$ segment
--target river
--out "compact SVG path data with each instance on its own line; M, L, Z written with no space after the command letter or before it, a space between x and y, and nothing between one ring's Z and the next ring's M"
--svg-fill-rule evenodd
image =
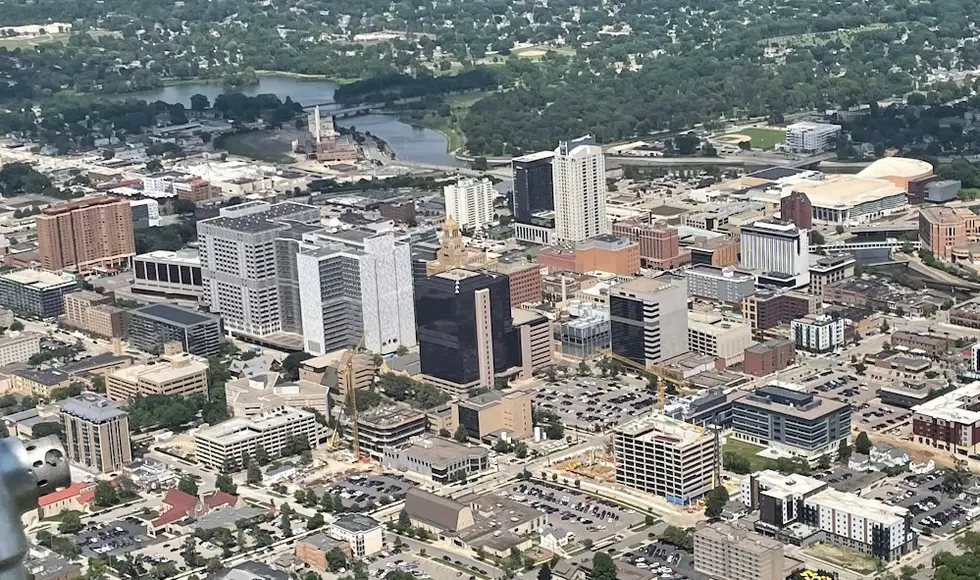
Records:
M195 94L204 94L212 103L218 95L227 92L238 92L250 96L261 94L274 94L283 100L288 96L294 101L304 105L332 102L338 84L322 79L311 79L269 74L260 76L258 84L229 88L220 84L201 82L176 84L158 89L118 95L114 98L135 98L151 101L160 100L169 103L180 103L190 107L190 97ZM369 132L387 142L396 155L396 159L403 161L448 166L459 166L459 162L447 152L448 141L444 135L431 129L419 128L403 122L391 115L372 114L363 116L338 119L337 124L346 128L353 126L362 132Z

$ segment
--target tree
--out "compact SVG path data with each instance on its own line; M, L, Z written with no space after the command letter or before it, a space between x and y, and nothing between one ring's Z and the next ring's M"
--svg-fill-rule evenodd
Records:
M721 517L725 506L729 500L729 492L723 485L719 485L707 493L705 497L705 514L708 518L713 520Z
M247 466L247 483L250 485L257 485L261 483L262 479L262 474L261 470L257 464L253 462Z
M811 243L815 245L825 245L826 241L822 233L816 230L811 230Z
M270 459L268 454L262 445L257 445L255 451L255 459L257 463L261 466L265 466L269 463Z
M83 528L83 526L79 513L75 511L64 511L62 513L61 522L58 527L59 532L63 534L74 534Z
M867 367L864 363L860 362L859 362L854 365L855 369L855 372L860 375L864 375L866 371Z
M20 321L15 319L11 325L10 324L9 330L14 331L23 331L25 327L24 326L23 322Z
M216 488L220 491L233 495L237 495L237 486L229 475L225 474L219 474L216 479Z
M542 564L537 575L537 580L551 580L552 574L550 565L546 562L547 563Z
M724 467L730 471L737 474L747 474L751 472L751 460L733 452L724 452L723 459Z
M577 372L579 376L586 376L591 375L591 370L589 366L585 361L581 361L578 365Z
M466 430L461 424L454 433L453 437L457 442L464 443L468 440L468 435Z
M403 509L399 514L398 522L397 526L399 531L404 532L410 529L412 525L410 516L407 511Z
M347 555L345 553L340 547L334 546L331 550L327 552L326 557L327 567L329 571L336 572L342 568L347 567L348 563Z
M961 468L957 468L946 471L943 479L942 486L943 491L950 495L957 495L962 492L963 488L969 483L971 476L969 472Z
M94 493L93 501L96 506L101 507L110 507L119 503L119 497L116 488L109 482L102 481L97 484Z
M191 109L196 112L201 112L206 110L209 108L210 104L208 97L202 94L195 94L190 97L190 101Z
M479 171L485 171L489 168L487 159L484 157L476 157L473 162L473 169Z
M284 504L284 508L281 513L280 520L280 529L284 537L291 537L293 534L289 515L290 515L288 511L286 511L286 507Z
M608 553L600 551L596 553L593 558L591 580L617 580L617 569L615 563L612 558Z
M838 452L838 458L841 463L847 463L852 453L852 448L846 440L842 440L839 445Z
M180 491L196 497L198 494L198 484L191 475L185 473L178 482L178 490Z
M863 431L858 434L858 435L854 443L854 449L858 454L867 455L872 447L872 443L867 433Z
M692 533L676 526L668 526L664 531L661 537L662 541L669 544L688 551L693 551L693 537Z
M325 523L324 517L321 513L317 512L308 520L307 525L307 530L313 530L322 527Z
M300 364L313 356L311 354L303 352L290 353L282 362L281 372L285 380L293 381L298 379L299 375L298 373Z

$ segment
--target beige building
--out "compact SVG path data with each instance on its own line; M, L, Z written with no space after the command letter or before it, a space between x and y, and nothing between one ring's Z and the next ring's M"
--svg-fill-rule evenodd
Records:
M470 438L481 440L491 434L505 432L512 438L521 439L530 438L533 434L531 411L532 392L528 391L519 391L503 392L495 390L468 399L456 402L453 407L453 423L464 428Z
M687 315L688 319L688 341L690 350L724 360L726 365L733 365L744 361L744 351L753 344L751 325L727 320L717 314L694 311L689 311Z
M82 331L104 338L121 338L124 333L124 310L113 305L112 297L88 291L82 291L63 295L64 324Z
M311 448L316 445L321 429L312 413L291 407L282 407L250 418L236 417L210 427L198 430L194 436L197 452L197 459L206 469L221 470L228 468L234 470L243 470L242 456L256 457L256 451L260 446L272 458L280 457L284 444L291 439L297 439L306 443Z
M746 580L781 580L786 577L783 546L780 542L743 529L734 528L724 522L701 526L694 534L694 566L697 571L715 578Z
M954 248L977 241L980 228L980 218L968 208L952 208L944 206L921 208L919 218L919 236L923 249L931 252L939 260L950 260Z
M0 367L19 362L23 363L29 360L31 356L40 352L40 343L41 335L33 332L12 332L8 335L0 336Z
M71 378L68 373L54 369L28 369L13 370L10 375L11 381L11 390L17 393L36 397L40 399L50 399L52 390L69 387Z
M94 393L85 394L66 400L62 408L62 418L65 434L65 446L71 461L87 468L94 469L101 473L117 471L132 461L132 455L129 431L128 414L103 396Z
M135 253L134 232L131 206L127 200L97 194L48 207L36 218L38 248L41 264L47 270L58 271L66 268L79 272L86 272L98 267L109 267L128 262Z
M365 389L371 387L374 383L375 370L372 355L364 353L354 354L352 362L353 373L350 379L344 379L339 369L346 366L348 359L348 349L343 349L305 360L300 363L299 376L300 381L307 381L323 385L335 393L342 399L347 393L348 383L352 380L356 389Z
M514 327L518 333L521 356L521 371L519 375L519 379L530 379L534 372L553 365L554 361L553 331L551 321L539 314L530 311L512 308L511 311Z
M303 409L311 408L328 415L327 390L325 385L302 379L294 382L279 383L279 373L269 372L233 380L227 382L225 388L227 406L235 417L251 417L284 406L289 406Z
M207 373L209 366L205 359L181 352L174 352L171 347L168 353L162 356L160 361L146 364L136 365L121 369L107 376L106 384L108 397L114 401L127 401L138 395L175 395L184 396L207 393L208 387Z

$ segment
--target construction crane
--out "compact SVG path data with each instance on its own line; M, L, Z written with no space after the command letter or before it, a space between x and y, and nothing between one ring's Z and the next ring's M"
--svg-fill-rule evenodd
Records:
M679 380L666 374L660 366L656 365L646 366L626 357L616 354L609 349L599 351L599 355L608 357L632 368L651 375L657 378L657 393L658 409L663 412L666 396L666 384L669 383L674 385L680 393L687 393L691 391L689 384L685 381Z
M357 352L363 347L364 335L362 334L355 346L344 353L338 368L338 384L342 384L345 391L345 401L351 420L352 449L355 458L360 459L359 447L358 414L356 403L356 379L354 369L354 362Z

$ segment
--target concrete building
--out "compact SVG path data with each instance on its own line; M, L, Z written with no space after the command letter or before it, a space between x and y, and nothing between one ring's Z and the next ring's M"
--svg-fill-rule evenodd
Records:
M791 287L802 287L809 283L809 235L807 230L802 230L793 225L770 219L764 219L741 227L741 268L757 272L760 279L771 280L773 284Z
M907 508L889 505L877 500L835 490L829 488L807 498L804 502L804 523L823 531L832 542L884 561L891 561L916 550L918 546L918 535L912 528L912 516Z
M281 233L290 229L290 223L319 224L320 213L317 207L291 202L285 202L273 205L263 202L252 201L229 207L220 208L220 216L197 222L199 248L202 273L202 302L209 307L210 312L221 315L227 330L245 335L262 338L282 332L277 272L276 239Z
M220 188L214 187L207 181L199 177L188 176L173 181L172 190L179 199L195 203L208 200L218 196L220 193Z
M204 394L208 392L208 380L207 373L209 366L206 360L181 352L175 347L174 351L162 356L159 362L137 365L126 367L106 376L106 394L112 401L128 401L137 396L162 395L187 396L197 394Z
M948 393L912 407L912 435L915 442L960 455L976 454L980 449L980 414L975 403L980 399L980 382L974 382Z
M38 241L38 250L42 267L53 272L68 269L77 272L87 272L95 268L109 268L127 263L135 254L134 231L132 220L132 211L128 201L103 195L90 196L51 206L43 210L36 218Z
M591 137L584 137L577 140L560 142L552 160L555 216L555 236L560 242L577 243L609 232L606 213L606 189L605 161L602 149Z
M363 347L377 354L391 354L401 347L410 348L417 345L411 254L408 236L397 234L386 225L379 229L358 229L310 232L303 237L296 260L304 348L308 352L319 355L355 345L363 338Z
M554 210L554 194L552 168L553 151L544 151L517 157L512 159L511 165L514 184L513 203L514 217L517 222L524 223L529 223L534 213Z
M13 370L10 374L10 390L16 393L32 396L44 400L50 400L52 391L59 389L64 389L70 386L71 376L66 372L56 369L38 369L26 368Z
M513 391L505 392L494 390L477 396L455 402L453 406L453 422L465 429L469 437L480 441L489 436L505 433L512 439L529 439L533 434L532 411L532 395L530 391Z
M684 275L687 280L688 293L690 296L731 303L740 303L745 298L754 294L756 290L754 277L749 274L740 272L731 267L721 268L704 265L698 265L684 271Z
M209 357L218 355L222 347L222 319L217 316L168 304L154 304L130 310L127 314L127 334L129 342L135 347L150 353L158 354L163 352L166 342L176 341L180 343L184 351L195 356Z
M833 149L836 145L836 141L843 128L839 125L805 121L791 124L786 127L786 144L791 151L795 152L811 154Z
M822 296L824 288L828 285L853 277L856 260L851 254L841 254L830 256L818 256L811 253L809 261L810 282L808 288L808 292L817 296Z
M202 296L203 280L199 252L194 249L183 249L175 251L158 250L134 256L132 260L131 269L134 273L133 286L134 291L160 295L184 297L197 299Z
M16 312L21 312L40 318L52 318L63 313L63 295L78 290L78 282L70 275L60 275L40 270L26 269L0 275L0 305Z
M697 571L712 577L743 580L782 580L786 577L783 544L778 541L735 527L723 522L699 526L694 534L694 566Z
M11 332L0 337L0 367L16 363L25 363L34 355L40 352L41 334L30 332Z
M339 548L347 553L350 550L344 550L344 543L322 533L315 533L304 538L296 542L294 546L294 554L299 560L316 569L323 572L327 572L329 567L327 562L326 555L335 548ZM257 578L247 578L247 580L265 580Z
M835 458L841 441L849 441L851 412L848 404L827 399L773 385L769 385L755 390L746 397L736 400L733 405L733 437L755 444L766 446L786 455L801 457L814 464L824 454Z
M494 220L494 201L497 194L490 179L460 178L457 183L444 186L444 192L447 216L452 217L463 229L474 230L487 228Z
M279 373L270 372L228 381L225 386L225 397L227 406L235 417L250 417L262 414L283 406L287 406L304 409L312 408L327 416L330 410L328 403L328 389L325 385L301 379L294 382L278 382Z
M737 364L743 361L745 349L753 343L751 327L747 324L727 320L721 315L696 311L687 311L688 345L691 351L711 356L724 361L726 366Z
M642 267L658 270L670 270L681 266L691 260L691 255L680 251L679 233L677 229L660 225L645 223L633 220L625 220L614 223L612 229L613 235L627 238L639 244L640 258Z
M759 518L756 529L768 535L777 535L778 531L789 525L802 521L804 517L804 503L806 499L828 488L828 483L803 475L785 475L773 470L765 470L754 473L743 479L740 485L740 500L751 511L759 510Z
M610 288L611 346L613 352L645 366L675 357L688 351L687 287L684 279L671 276L662 276L656 279L638 278Z
M465 396L470 390L494 387L495 378L515 373L520 363L519 341L512 322L508 280L505 276L458 269L417 280L415 287L417 332L420 351L422 373L425 380L454 395Z
M824 353L829 352L843 345L845 321L841 318L836 319L826 315L807 315L807 316L795 319L791 323L791 334L797 349L815 353Z
M351 556L358 559L370 556L382 551L384 544L384 534L382 526L378 521L368 515L357 513L343 513L331 523L327 533L334 539L345 542L350 546Z
M282 407L250 418L232 418L216 425L198 430L194 435L198 462L207 469L219 471L229 468L236 471L243 469L242 456L256 457L256 448L262 447L271 459L280 457L284 444L290 440L297 439L313 448L319 439L321 429L313 413L290 407Z
M753 345L745 349L743 371L747 374L758 376L766 376L784 369L793 364L795 357L795 347L794 342L779 338L774 338L762 343Z
M65 436L65 446L70 460L86 468L93 469L100 473L108 473L120 470L132 460L128 414L103 396L93 393L87 393L64 401L61 413Z
M452 534L457 535L464 530L473 527L476 521L471 506L463 504L447 497L440 496L413 486L408 489L405 500L404 511L408 514L413 527L420 527L433 534Z
M931 203L944 203L956 200L963 184L958 180L947 180L935 179L925 184L924 189L923 201Z
M424 434L426 430L427 421L424 413L406 405L390 405L369 410L358 414L358 430L361 453L377 459L383 457L387 448L404 446L412 440Z
M793 191L787 196L780 198L780 220L791 223L800 229L811 230L812 226L813 211L811 202L805 193L797 191Z
M342 400L346 396L349 385L356 389L365 389L373 386L376 371L372 356L366 353L356 353L351 362L353 372L349 380L342 380L342 373L341 368L345 366L348 359L349 351L346 349L304 360L300 363L299 376L300 381L307 381L322 385L337 393Z
M563 355L583 359L591 358L597 355L600 351L610 348L611 341L610 316L608 308L588 302L578 301L571 301L565 311L566 316L559 319L554 326L554 338Z
M952 208L944 206L921 208L919 215L919 238L922 244L922 248L930 252L939 260L950 260L954 248L978 241L980 234L980 217L975 214L968 208Z
M467 248L459 224L450 216L445 221L443 225L441 242L432 254L424 257L424 270L415 277L432 276L455 269L473 269L492 268L496 266L495 258L485 251ZM417 251L421 244L414 244L413 252Z
M159 227L160 223L159 202L154 199L140 199L138 200L129 200L134 230L146 229L152 227Z
M530 379L534 372L554 365L554 349L553 330L551 321L544 316L530 311L511 308L514 328L519 342L521 372L519 378Z
M489 452L485 447L464 445L443 439L428 438L415 441L405 446L388 448L384 450L383 464L395 469L414 472L440 484L447 484L454 481L458 481L483 472L489 469Z
M790 323L794 319L821 312L821 301L819 297L792 291L783 291L776 289L760 289L755 295L746 297L742 301L742 314L744 319L750 323L754 333L758 334L782 324Z
M697 501L714 486L720 467L720 445L713 434L705 429L658 414L653 414L616 428L614 432L614 452L616 463L616 483L665 497L669 503L686 505Z
M599 271L624 276L631 276L639 272L641 264L639 244L628 239L610 235L600 235L573 245L562 245L542 248L536 258L539 265L549 268L553 272L568 272L583 273Z
M63 306L64 316L62 321L65 325L102 338L121 338L124 333L124 318L125 310L114 306L112 297L94 292L85 291L71 293L63 295Z

